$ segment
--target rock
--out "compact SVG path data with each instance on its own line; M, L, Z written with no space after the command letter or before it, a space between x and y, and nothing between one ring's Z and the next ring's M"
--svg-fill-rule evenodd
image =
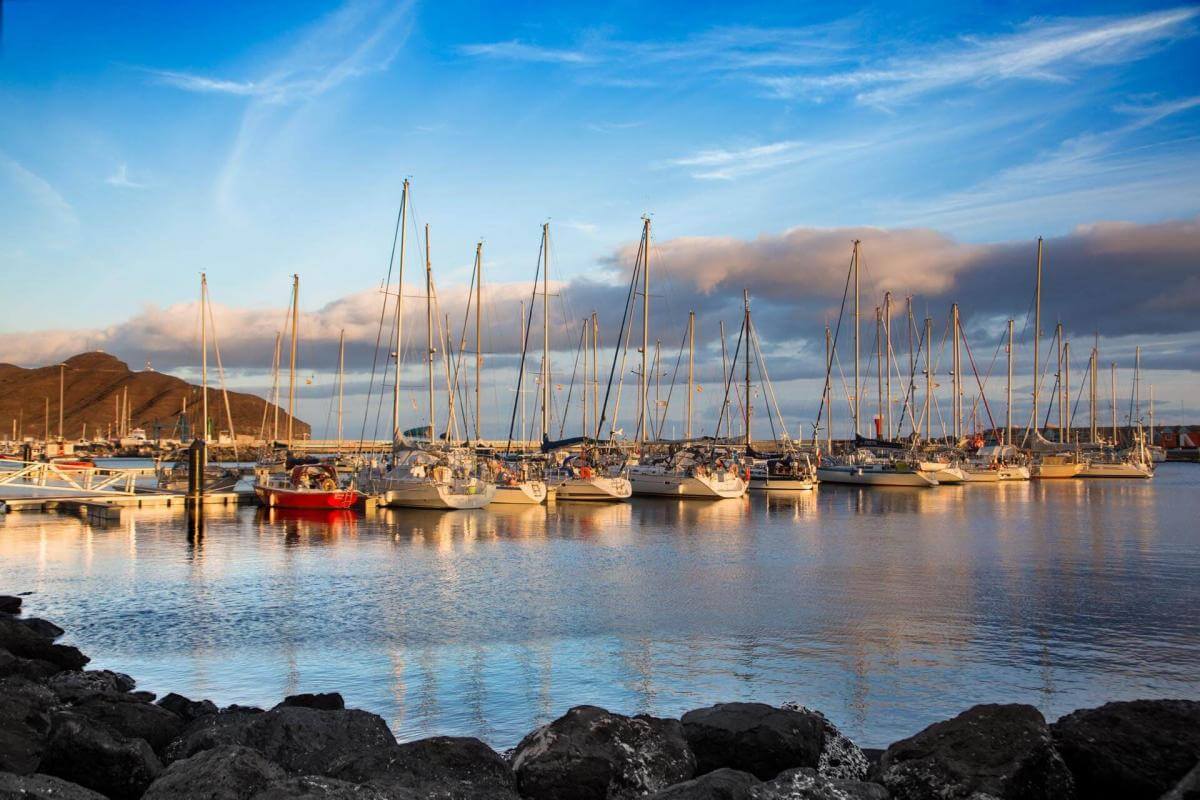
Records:
M37 774L23 776L0 771L0 800L107 800L104 796L86 788L53 776Z
M174 762L149 786L142 800L245 800L252 797L272 783L286 777L285 770L268 761L256 750L236 745L227 745L203 751L189 758Z
M779 708L759 703L724 703L687 712L682 718L684 734L696 758L698 772L703 773L723 767L749 772L762 780L769 780L784 770L797 767L818 767L825 742L826 720L822 716L806 710Z
M170 761L188 757L204 750L224 744L236 744L254 748L267 758L293 773L324 774L334 762L351 754L382 745L394 744L395 740L385 722L379 716L359 710L324 711L299 707L280 707L267 712L255 712L238 709L200 718L187 727L179 737L166 748L165 757Z
M810 709L795 703L784 703L782 708L816 715L821 720L824 730L824 740L816 769L818 774L827 778L858 781L865 780L872 765L868 756L819 711Z
M386 745L348 756L331 767L329 774L343 780L407 789L422 797L453 798L457 800L517 800L516 782L512 771L501 756L480 740L466 737L435 737L401 744Z
M16 621L25 626L38 635L51 641L56 639L63 635L65 631L61 628L53 623L40 618L23 618Z
M883 749L869 748L862 748L862 752L867 761L867 772L863 779L872 782L879 782L881 771L881 762L884 751Z
M105 724L68 712L57 712L52 715L51 728L39 771L71 781L104 794L114 800L136 800L162 771L162 765L147 742L141 739L124 739Z
M521 796L535 800L569 797L585 800L621 800L661 790L693 777L696 763L679 722L642 715L627 717L593 706L577 706L553 722L527 735L517 747L512 762Z
M113 692L92 695L73 705L71 710L78 714L108 725L122 737L144 739L156 752L160 752L183 731L185 724L184 720L163 707L142 700L132 695Z
M1171 791L1162 796L1161 800L1200 800L1200 761Z
M42 682L62 670L58 665L37 659L28 659L15 656L6 649L0 648L0 678L12 676L21 677L34 681Z
M431 800L435 797L448 797L451 795L419 795L404 789L391 789L372 784L360 785L322 776L303 776L287 779L274 783L263 791L253 796L253 800Z
M341 710L345 709L344 699L340 693L333 692L331 693L299 694L286 697L276 708L285 707L303 707L321 710Z
M142 690L138 691L129 692L129 696L130 696L144 703L153 703L156 698L156 694L149 691Z
M1200 759L1200 702L1184 700L1137 700L1108 703L1098 708L1078 710L1050 725L1056 745L1074 776L1081 798L1118 798L1133 800L1158 797L1173 787Z
M65 702L78 702L86 698L97 694L127 692L135 687L135 681L128 675L107 670L90 670L86 671L68 670L59 673L47 682L48 687L58 695Z
M945 800L985 795L1003 800L1070 800L1076 796L1072 776L1055 748L1044 718L1035 707L1020 704L998 705L976 705L952 719L934 724L912 737L893 744L885 751L881 763L881 780L897 800L915 800L933 797Z
M53 643L11 617L0 616L0 646L15 656L49 662L65 669L81 669L90 660L76 648Z
M44 752L45 742L50 730L51 714L58 702L57 697L48 689L25 678L12 676L0 680L0 771L23 775L35 772Z
M721 768L691 780L676 784L651 795L647 795L645 800L748 800L750 787L760 783L756 777L749 773L727 768Z
M886 788L878 784L854 780L846 780L823 777L813 768L798 768L783 772L774 779L749 788L747 796L750 800L889 800L889 794Z
M202 717L217 714L218 710L215 704L208 700L195 701L175 693L170 693L157 701L159 705L183 719L186 723L190 723Z
M8 595L0 595L0 613L9 614L19 614L23 602L21 597Z

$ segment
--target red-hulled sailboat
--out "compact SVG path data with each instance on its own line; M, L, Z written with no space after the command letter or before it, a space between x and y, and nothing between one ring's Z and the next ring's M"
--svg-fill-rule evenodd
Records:
M283 475L269 478L266 482L255 487L256 495L261 505L270 508L312 509L348 509L357 502L359 495L355 487L341 487L334 467L323 465L301 465L293 468Z

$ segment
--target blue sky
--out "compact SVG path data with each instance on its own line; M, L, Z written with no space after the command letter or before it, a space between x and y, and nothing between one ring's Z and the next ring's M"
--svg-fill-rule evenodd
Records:
M233 309L281 308L291 272L303 275L303 307L316 310L377 285L385 269L402 178L412 176L418 221L432 224L434 262L443 288L466 283L475 240L485 240L489 280L516 284L531 278L541 222L552 221L558 277L607 276L638 232L641 213L653 213L657 241L770 239L794 228L928 230L961 249L1066 235L1097 222L1189 222L1200 212L1200 7L1169 4L958 4L598 3L549 7L534 4L330 2L248 3L95 3L7 0L0 70L0 256L6 297L0 360L30 361L39 331L69 329L81 346L147 312L191 301L199 272L207 269L216 299Z

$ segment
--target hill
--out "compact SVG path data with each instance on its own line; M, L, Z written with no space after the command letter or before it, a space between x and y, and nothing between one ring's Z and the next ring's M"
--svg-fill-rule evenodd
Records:
M120 359L102 352L90 352L67 358L63 372L64 438L79 439L86 424L87 437L117 432L118 410L127 398L130 428L144 428L150 438L180 438L181 414L186 399L186 428L199 428L201 389L181 379L151 370L134 372ZM0 364L0 438L9 438L16 420L21 424L21 435L42 439L46 433L45 404L49 398L49 431L52 437L58 435L60 366L54 365L28 369L9 364ZM255 395L230 391L229 400L235 433L258 437L266 409L269 424L274 415L274 405ZM221 391L210 385L208 395L209 413L214 439L217 432L229 432ZM310 432L310 425L296 418L295 434L298 438ZM286 429L287 413L279 410L281 436Z

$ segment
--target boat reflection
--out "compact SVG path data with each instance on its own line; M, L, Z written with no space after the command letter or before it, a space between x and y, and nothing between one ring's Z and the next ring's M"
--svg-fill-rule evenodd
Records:
M338 537L344 534L356 533L359 517L357 513L348 509L292 509L259 507L256 512L256 520L260 526L282 526L290 543L297 536Z

